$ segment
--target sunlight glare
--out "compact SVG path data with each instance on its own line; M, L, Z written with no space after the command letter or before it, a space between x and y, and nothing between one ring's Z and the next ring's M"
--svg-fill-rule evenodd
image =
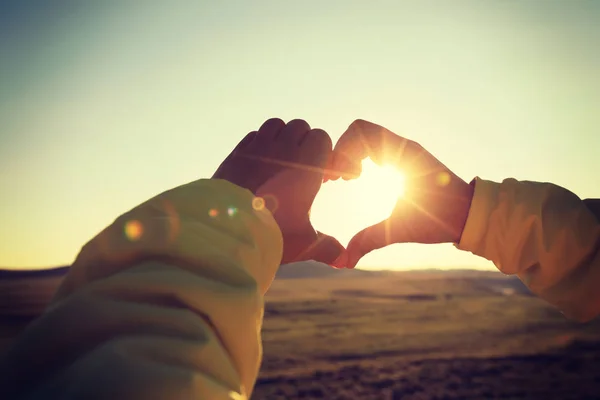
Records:
M362 171L361 175L357 180L365 191L369 191L372 193L377 193L379 197L383 198L387 206L388 202L393 207L397 200L404 195L404 176L398 168L390 165L379 166L367 158L362 164ZM370 198L367 192L365 196ZM372 199L367 201L373 201Z
M404 177L401 171L392 166L379 166L368 159L363 161L361 175L358 179L346 181L340 179L336 181L329 181L323 185L313 205L311 213L311 220L316 229L335 236L345 246L352 236L363 228L381 221L389 217L397 201L404 193Z

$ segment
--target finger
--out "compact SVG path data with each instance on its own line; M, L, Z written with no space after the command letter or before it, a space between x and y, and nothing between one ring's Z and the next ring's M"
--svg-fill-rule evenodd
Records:
M333 151L329 154L329 157L325 169L323 179L323 183L327 182L329 180L336 180L340 177L334 171L333 167L335 162L334 159L335 155Z
M253 141L256 137L257 133L257 131L252 131L247 134L236 146L233 150L231 154L232 154L239 151L244 149L253 142Z
M213 178L220 178L223 172L227 167L232 158L241 154L243 154L245 149L252 144L257 135L257 131L252 131L245 136L236 146L220 165L217 169L213 175Z
M312 260L332 265L335 260L344 252L344 247L340 244L338 240L328 235L318 232L317 240L298 256L298 261Z
M335 268L340 269L347 268L348 258L347 254L348 254L346 250L344 250L330 265L334 267Z
M360 259L370 252L384 247L392 243L391 236L391 222L389 219L364 229L354 236L350 241L345 252L343 261L338 261L339 263L348 268L354 268Z
M300 162L307 165L318 167L323 170L327 167L330 160L333 146L331 138L324 130L318 129L312 129L307 132L301 140L300 145Z
M334 161L333 166L335 173L345 180L350 180L355 179L359 177L362 171L362 165L361 160L357 159L353 159L349 158L346 154L339 152L334 152Z
M271 118L264 122L258 131L258 136L263 140L273 140L279 135L281 131L286 125L281 119L277 118Z
M311 130L310 125L306 121L299 119L295 119L288 122L281 130L278 136L278 138L285 140L290 140L290 142L290 143L299 144L307 133ZM291 141L290 137L293 138Z
M414 142L395 134L385 128L370 122L362 120L355 120L342 135L335 146L334 151L345 155L349 160L358 161L368 157L380 165L389 162L399 163L406 155L412 158L417 155L420 147Z

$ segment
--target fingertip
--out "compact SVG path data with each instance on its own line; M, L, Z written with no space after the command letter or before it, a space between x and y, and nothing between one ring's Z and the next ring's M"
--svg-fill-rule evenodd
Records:
M345 250L344 246L340 244L338 240L331 236L318 232L318 238L297 257L304 260L309 259L324 263L332 266L338 258L339 259Z
M346 251L343 251L330 265L335 268L340 269L342 269L346 267L347 259L347 255Z
M332 164L332 170L344 180L350 180L355 179L359 177L362 171L362 164L360 160L353 160L345 154L338 152L334 152L333 157Z
M343 180L347 181L356 179L360 177L360 174L355 173L351 173L350 172L343 174L342 177Z
M336 175L330 172L326 172L326 176L323 178L325 179L324 182L331 181L336 181L341 177L338 175Z
M354 269L356 266L361 257L360 255L353 252L351 253L349 252L346 263L346 268L350 269Z

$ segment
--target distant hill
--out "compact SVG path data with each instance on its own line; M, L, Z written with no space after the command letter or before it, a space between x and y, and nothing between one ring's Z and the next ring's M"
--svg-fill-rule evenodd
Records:
M24 318L37 316L42 312L50 301L64 276L68 271L68 267L59 267L48 269L0 269L0 318L13 317L19 317Z
M282 265L279 269L275 279L291 279L314 278L349 276L353 277L358 276L396 275L401 274L417 278L440 277L449 278L458 277L462 278L493 279L511 278L501 274L497 271L478 270L465 268L449 269L438 269L434 268L407 270L393 270L337 269L320 262L310 260Z
M359 270L357 269L337 269L322 263L314 261L303 261L301 262L291 263L280 266L275 278L280 279L318 278L323 278L332 276L339 277L369 275L375 275L387 272Z
M0 280L31 278L41 279L46 278L52 278L63 277L68 272L69 266L61 266L57 267L33 268L4 268L0 267Z
M388 276L392 279L398 278L409 281L420 280L431 280L442 279L457 282L467 282L470 287L484 291L491 291L508 295L512 294L531 295L529 289L515 276L508 276L496 271L492 271L468 269L453 269L445 270L432 268L428 269L398 271L384 270L337 269L316 261L306 261L282 265L276 275L276 280L299 279L329 279L346 278Z

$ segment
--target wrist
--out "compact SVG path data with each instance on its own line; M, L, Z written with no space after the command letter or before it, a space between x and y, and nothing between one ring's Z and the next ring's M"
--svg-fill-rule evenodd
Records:
M451 243L459 243L466 224L470 209L474 194L475 186L475 179L471 183L467 183L461 180L461 184L457 188L455 192L455 199L451 217L452 234Z

